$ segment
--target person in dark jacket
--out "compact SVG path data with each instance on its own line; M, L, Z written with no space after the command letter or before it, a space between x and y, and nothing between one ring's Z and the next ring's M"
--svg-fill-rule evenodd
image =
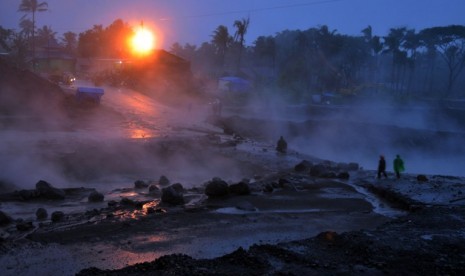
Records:
M385 159L383 155L380 155L379 164L378 162L378 167L377 178L380 179L382 174L385 177L383 178L387 178L386 169L386 163Z
M284 139L283 136L281 136L277 143L277 145L276 150L280 153L286 153L287 151L287 143Z
M404 171L405 170L404 166L404 162L400 157L400 155L396 155L396 157L393 163L394 169L394 171L398 180L400 177L400 173Z

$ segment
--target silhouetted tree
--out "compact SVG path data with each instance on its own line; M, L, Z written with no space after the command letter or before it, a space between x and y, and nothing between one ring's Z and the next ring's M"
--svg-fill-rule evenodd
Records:
M216 51L215 52L218 57L218 62L221 69L222 71L224 68L226 54L232 39L230 35L227 27L223 25L219 25L215 30L212 36L211 44L214 46Z
M236 29L235 35L234 36L234 40L238 45L239 49L238 53L237 66L237 72L239 72L241 64L242 52L244 48L245 38L246 33L247 33L250 22L250 18L245 18L241 20L236 20L233 25Z
M63 34L61 38L61 41L66 51L67 52L74 55L77 49L77 34L73 32L68 31Z
M37 41L37 45L42 47L55 45L57 44L56 37L55 37L57 33L55 31L54 32L50 26L46 26L44 25L43 27L38 29L37 31L37 35L36 39Z
M384 37L386 49L385 52L387 53L391 53L392 57L391 83L391 84L396 92L400 92L402 88L401 78L402 72L406 63L407 56L406 52L403 51L401 47L405 41L405 37L407 30L404 26L401 28L391 28L388 35Z
M443 59L446 64L448 71L447 85L445 91L445 96L449 97L453 89L455 82L465 66L465 26L454 25L443 27L435 27L422 30L421 32L422 38L430 41L430 42L434 41L433 44L437 51Z
M48 9L48 3L44 2L38 3L38 1L36 0L22 0L19 6L18 11L22 12L31 13L32 15L32 25L33 23L32 30L32 44L33 60L35 57L35 14L36 12L40 12L47 11Z

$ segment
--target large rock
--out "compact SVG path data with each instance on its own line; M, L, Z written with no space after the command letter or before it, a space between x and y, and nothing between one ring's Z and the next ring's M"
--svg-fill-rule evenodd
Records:
M104 199L104 195L101 193L96 191L92 191L89 195L88 198L88 202L102 202Z
M242 181L240 182L235 184L231 184L229 187L229 193L237 195L249 195L250 193L250 188L247 182Z
M12 222L12 218L2 211L0 209L0 226L4 226L10 224Z
M134 187L137 189L141 189L149 187L149 183L146 182L142 180L136 180L134 183Z
M47 218L48 217L48 213L46 209L42 208L38 208L36 211L36 218L39 220L43 220Z
M313 164L310 162L306 160L304 160L299 163L300 164L295 165L294 170L297 172L304 172L309 171Z
M428 181L428 177L427 179L426 175L420 175L422 174L418 175L417 176L417 181L422 182L426 182Z
M170 181L169 180L166 176L162 175L159 179L158 184L162 186L166 186L170 185Z
M160 192L160 190L158 186L157 185L153 185L153 184L149 186L148 191L150 195L158 195Z
M314 177L320 177L320 175L322 175L327 172L327 166L320 164L319 164L312 166L310 169L310 175Z
M63 212L59 211L56 211L51 214L51 221L54 222L59 222L63 220L65 216Z
M18 192L20 199L26 201L30 200L35 199L40 197L40 192L36 190L21 190Z
M30 220L29 222L19 221L21 222L17 222L16 227L17 230L20 231L28 231L34 228L33 224Z
M161 202L166 203L174 205L179 205L184 204L184 198L182 192L179 192L179 187L174 186L176 185L172 185L162 189Z
M36 189L40 194L40 196L49 199L55 199L59 200L65 198L65 192L62 190L54 187L46 181L40 180L40 181L36 183Z
M205 194L209 197L213 198L214 197L223 197L228 195L229 193L229 188L227 183L220 178L214 177L211 181L207 182L205 189Z

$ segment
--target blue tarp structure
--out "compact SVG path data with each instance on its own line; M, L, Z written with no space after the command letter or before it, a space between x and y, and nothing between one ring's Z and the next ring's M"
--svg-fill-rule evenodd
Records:
M223 77L219 78L218 83L218 87L220 91L227 92L247 92L251 88L251 84L250 81L244 79L239 77L229 76L225 77Z
M96 87L77 87L76 92L76 98L78 102L89 101L93 101L97 103L101 103L100 102L101 97L104 95L104 89Z

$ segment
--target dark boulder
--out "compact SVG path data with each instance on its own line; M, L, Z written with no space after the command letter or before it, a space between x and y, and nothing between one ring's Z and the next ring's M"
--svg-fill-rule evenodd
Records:
M51 221L54 222L59 222L63 220L65 216L63 212L59 211L56 211L51 214Z
M48 213L46 209L42 208L38 208L36 211L36 218L39 220L43 220L47 218L48 217Z
M318 177L328 171L326 166L321 164L319 164L312 166L310 169L310 175L314 177Z
M174 205L179 205L184 204L184 198L182 192L178 192L177 188L174 188L176 187L172 185L162 189L162 193L161 198L162 203L166 203Z
M422 182L427 182L428 180L428 178L424 175L417 175L417 181Z
M327 171L328 172L324 172L319 175L320 178L325 178L332 179L337 178L337 176L335 172Z
M10 224L12 222L12 218L2 211L0 209L0 226L4 226Z
M207 196L212 198L217 197L223 197L228 195L229 193L229 188L227 183L220 178L214 177L211 181L207 182L205 189L205 193Z
M123 206L133 206L135 205L135 201L131 199L124 197L120 200L120 204Z
M31 221L27 222L21 221L16 224L16 229L19 231L28 231L34 228L33 223Z
M337 178L340 179L348 179L350 178L350 174L347 172L340 172L339 174L338 172Z
M162 175L159 179L158 184L162 186L166 186L170 185L170 181L169 180L166 176Z
M96 191L92 191L89 195L88 198L88 202L102 202L104 199L104 195L101 193Z
M235 184L231 184L229 187L229 193L237 195L249 195L251 191L249 186L247 182L242 181L240 182Z
M160 192L160 190L158 186L151 184L153 185L150 185L148 189L149 193L149 194L154 195L159 194Z
M149 184L142 180L136 180L134 183L134 187L137 189L141 189L149 187Z
M30 200L36 199L40 197L40 192L36 190L20 190L18 193L21 200L27 201Z
M54 187L46 181L40 180L40 181L36 183L36 189L40 194L40 196L45 198L48 199L53 199L60 200L65 198L65 192L61 189L56 188Z
M309 171L313 164L310 162L306 160L304 160L299 163L300 164L295 165L294 170L297 172L304 172Z
M181 183L176 183L171 185L177 192L182 194L183 192L184 194L184 188Z

